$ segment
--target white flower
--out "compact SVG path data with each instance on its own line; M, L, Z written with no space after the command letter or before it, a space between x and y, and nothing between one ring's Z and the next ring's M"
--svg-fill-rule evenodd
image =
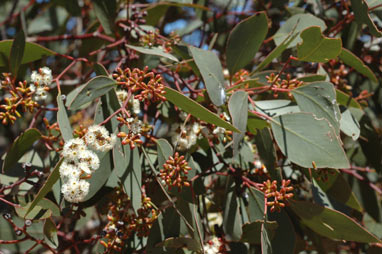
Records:
M52 72L48 67L42 67L44 68L40 68L38 72L37 71L33 71L31 75L31 81L40 85L49 86L51 83L53 79Z
M130 129L129 131L134 134L137 135L135 134L140 134L142 129L142 121L141 121L137 119L132 120L134 121L130 121L131 125L130 123Z
M231 119L229 115L225 112L223 112L223 118L224 116L225 120L230 121Z
M78 159L80 163L84 163L88 166L87 167L93 170L99 169L100 161L97 155L93 151L87 150L83 150L85 151L80 151L79 156L78 154Z
M127 91L123 90L117 90L116 92L118 100L121 106L122 106L124 101L126 100L128 95Z
M34 84L30 84L29 88L31 92L35 92L37 88L36 87Z
M48 94L46 90L42 87L37 87L37 89L35 91L34 96L34 100L37 101L42 101L46 100Z
M260 160L256 160L255 159L254 164L257 169L261 168L263 164L262 163Z
M40 83L42 79L42 76L36 71L32 71L31 77L31 81L34 83Z
M84 162L80 162L76 164L81 173L83 172L87 174L91 174L92 172L88 164L89 163Z
M71 163L65 160L61 165L59 169L59 171L60 175L63 180L73 179L77 179L78 180L81 174L81 170L73 163Z
M109 135L109 133L105 127L103 126L93 125L88 128L88 132L86 133L85 138L87 144L92 147L96 150L105 152L111 150L114 146L116 142L116 136L115 134Z
M220 134L224 134L226 130L225 128L221 127L217 127L213 130L213 134L215 135Z
M78 159L78 157L81 151L83 151L87 150L86 146L84 142L81 138L74 138L76 139L72 139L66 142L63 148L62 153L63 157L64 157L69 160L73 161L77 161Z
M204 254L217 254L219 253L219 249L221 245L221 243L217 237L213 237L212 241L211 239L207 244L204 244Z
M69 202L76 203L80 202L85 198L89 191L90 184L87 181L83 180L79 180L71 179L62 185L61 191L63 194L65 199Z
M134 113L134 114L138 115L141 111L140 106L140 101L138 99L132 98L131 102L132 104L132 109Z

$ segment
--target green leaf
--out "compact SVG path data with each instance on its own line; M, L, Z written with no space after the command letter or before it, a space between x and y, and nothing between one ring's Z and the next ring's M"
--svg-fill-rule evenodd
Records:
M257 130L260 130L268 126L268 123L264 120L258 117L254 114L252 112L248 112L247 129L250 132L255 135L257 132Z
M317 26L321 27L322 31L325 31L326 27L325 22L319 18L311 14L296 14L289 18L280 28L273 37L274 41L277 46L281 45L290 34L293 37L297 34L309 27L313 26ZM286 47L291 48L295 46L301 42L301 38L297 37Z
M272 239L278 226L277 222L273 221L267 221L266 220L265 225L263 220L257 220L257 221L250 223L245 224L242 229L243 233L241 239L242 242L247 242L251 244L261 244L262 233L262 229L263 225L264 225L267 231L267 238Z
M36 220L40 220L48 218L52 216L58 216L60 215L60 211L58 206L50 200L48 199L43 198L39 203L39 204L32 209L27 215L26 213L32 203L32 202L28 203L27 205L23 207L19 207L15 209L18 216L25 219Z
M324 81L326 80L326 76L325 75L315 74L307 74L309 75L305 75L296 79L300 80L298 81L309 82Z
M328 61L337 57L341 53L342 47L342 43L340 38L329 38L324 36L321 32L321 28L317 26L313 26L304 30L300 35L303 40L302 44L297 45L297 55L299 60L303 61L312 62L320 62L324 63Z
M49 56L56 55L56 53L46 48L34 43L28 42L26 42L22 59L21 64L24 64L32 62L40 59L44 57L45 56ZM6 60L10 58L12 45L13 45L13 40L3 40L5 41L0 41L0 55L2 54L7 58L5 59L1 57L0 58L0 67L7 66L7 63L8 64Z
M371 34L377 37L381 37L382 33L377 27L374 23L369 14L369 9L368 5L365 1L361 0L351 0L351 5L354 13L355 19L355 20L359 25L366 24Z
M316 164L317 168L350 168L349 162L343 149L341 140L336 134L335 130L326 119L319 119L309 113L293 113L276 117L271 120L271 125L276 141L282 152L290 161L300 166L308 168L312 168L312 163Z
M199 242L196 239L184 237L171 237L164 240L164 241L157 244L156 247L162 247L171 248L179 250L179 249L186 248L189 250L198 252L201 251Z
M237 24L231 32L228 39L226 51L227 66L232 77L235 73L239 70L245 66L252 61L257 51L258 51L268 32L268 20L265 12L260 12L244 20Z
M276 161L276 152L274 148L274 145L272 137L269 128L265 128L263 129L258 131L256 135L255 136L255 142L257 150L262 162L263 162L267 169L267 170L270 174L272 180L275 180L280 181L279 176L280 174L276 172L276 167L275 169Z
M313 175L317 183L324 192L331 197L340 202L360 212L364 211L363 210L360 204L356 198L350 187L348 183L340 173L336 170L332 170L328 174L326 179L320 178L316 171L313 171Z
M161 168L165 163L168 160L169 156L172 156L174 152L172 147L167 140L163 139L157 139L156 141L157 145L158 159L158 166Z
M82 105L88 102L94 101L97 98L107 93L112 89L116 87L117 85L116 81L105 76L97 76L86 83L86 84L78 93L74 98L69 107L73 110L77 109Z
M209 97L213 103L217 106L221 106L225 101L224 79L222 67L219 59L214 52L210 51L203 50L195 47L190 46L189 49L198 68L204 81L207 91Z
M143 54L153 55L167 58L173 61L178 62L180 61L176 58L176 57L171 54L164 52L161 48L153 47L150 48L146 47L135 46L126 44L127 47L139 52Z
M57 103L58 107L57 118L58 126L59 124L61 134L64 140L64 141L68 141L73 138L71 125L68 117L67 112L62 100L62 95L59 93L57 97Z
M342 115L340 123L340 127L341 131L345 133L347 136L352 137L353 140L357 140L359 138L360 134L360 127L359 123L355 117L354 117L349 109L347 109L340 115Z
M323 81L320 82L314 82L307 85L301 86L297 88L292 90L292 93L301 111L313 113L317 118L326 118L335 129L338 136L339 130L341 115L338 105L337 105L335 89L332 83Z
M51 172L47 179L45 183L41 188L35 197L33 201L27 210L25 214L26 217L34 208L48 193L52 188L53 186L60 177L59 170L60 166L64 159L62 157Z
M240 130L233 126L229 123L223 120L218 116L196 102L173 89L168 87L165 87L166 94L164 95L168 101L172 102L172 103L186 112L190 114L203 121L225 128L225 129L240 133Z
M33 129L28 129L18 137L15 139L5 157L2 169L3 173L4 172L8 170L17 163L22 156L33 146L34 142L40 139L41 135L41 134L37 129L31 128Z
M256 101L255 106L256 111L260 112L269 116L273 117L285 114L290 113L300 112L300 108L294 103L292 101L288 100L278 99L280 100L270 100Z
M294 253L297 240L297 238L295 230L291 220L288 214L284 208L279 212L273 213L269 213L269 219L277 222L278 226L274 235L271 240L272 253Z
M130 162L127 169L125 173L121 178L123 181L123 185L127 195L129 196L134 210L137 212L139 208L140 208L142 203L141 198L142 175L142 171L140 161L140 155L137 148L135 148L135 149L131 151L130 160Z
M227 193L225 207L223 217L223 225L224 231L227 235L231 236L232 240L237 241L238 239L239 241L242 234L242 223L239 206L238 198L235 192L234 188L233 188Z
M92 1L95 13L95 14L97 18L101 24L105 32L105 33L110 35L113 33L114 27L114 20L117 15L116 14L116 0L94 0Z
M264 220L264 214L265 202L264 193L254 188L250 188L249 190L248 201L248 212L249 220L250 222L254 222L260 220Z
M362 109L361 105L353 98L347 94L343 92L340 90L336 89L336 99L339 104L348 107L352 107L360 109Z
M17 76L18 70L22 62L24 53L25 45L25 35L23 31L21 31L23 30L19 31L15 38L15 39L12 44L10 58L10 69L14 76Z
M340 212L305 201L294 201L289 203L291 208L301 219L303 224L304 224L315 232L323 236L333 239L369 243L380 243L380 240L370 233L348 216Z
M228 105L228 108L231 115L233 125L242 132L240 133L233 133L233 152L234 156L238 153L239 144L244 137L245 131L246 131L248 116L248 95L246 92L242 91L237 91L230 97Z
M350 66L353 68L358 72L369 78L372 82L378 83L378 81L375 75L371 69L367 66L365 65L363 61L350 51L344 48L342 48L342 50L339 56L339 57L345 64Z
M45 240L50 247L53 248L57 248L59 243L58 240L57 232L57 228L55 224L51 218L47 218L45 221L43 230L45 238Z

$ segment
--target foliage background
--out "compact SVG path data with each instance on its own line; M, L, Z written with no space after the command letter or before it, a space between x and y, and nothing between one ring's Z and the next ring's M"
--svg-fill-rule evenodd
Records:
M1 132L2 172L0 176L0 209L4 215L0 220L0 250L6 253L42 253L47 250L58 253L106 253L115 251L100 244L101 240L115 244L116 235L108 232L108 211L115 200L115 187L121 186L130 198L131 209L136 213L141 206L141 192L150 197L159 216L146 237L140 237L135 230L121 245L124 253L200 253L208 249L214 236L220 238L221 253L380 253L382 235L381 194L381 69L382 8L380 2L371 0L331 1L242 1L184 1L50 0L0 1L0 71L13 74L12 84L25 80L29 82L31 71L46 66L51 68L55 79L50 88L49 98L32 112L25 112L12 124L0 125ZM112 75L117 73L117 68L142 68L146 67L151 71L162 76L167 102L140 103L142 112L136 116L153 129L134 150L117 142L116 148L102 157L101 168L90 178L91 190L84 202L74 205L62 199L58 172L60 156L56 149L92 124L105 121L110 132L130 131L110 115L120 110L115 91L120 85ZM177 149L183 155L191 168L188 179L192 186L171 190L159 180L158 172ZM226 131L210 136L200 134L196 143L181 152L174 139L174 126L197 123L211 132L219 126ZM295 194L280 201L287 206L273 212L272 196L267 195L267 179L275 181L276 189L268 189L282 192L287 179L294 188L285 192ZM42 137L49 134L43 116L52 125L57 122L60 128L50 130L56 139L52 144ZM23 163L31 163L33 175L24 170ZM6 90L1 90L1 104L5 106ZM190 113L186 121L181 117L182 111ZM27 216L28 205L36 207Z

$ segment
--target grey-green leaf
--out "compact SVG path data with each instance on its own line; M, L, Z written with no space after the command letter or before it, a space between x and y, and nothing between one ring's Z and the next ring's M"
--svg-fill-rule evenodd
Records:
M303 42L297 46L297 55L300 61L315 62L320 62L325 63L332 59L336 58L341 52L342 48L342 42L340 38L329 38L324 36L321 31L321 28L317 26L313 26L308 28L301 32L300 36L303 40Z
M266 36L268 32L268 20L265 12L260 12L242 21L236 25L230 34L228 40L226 52L227 62L227 66L229 70L231 75L233 75L239 70L249 63L250 63L253 58L260 47Z
M165 87L166 94L164 95L168 101L172 102L172 103L186 112L191 114L199 119L218 126L225 128L225 129L240 133L240 130L233 126L229 123L225 121L215 114L193 100L187 97L175 90L169 87Z
M34 142L40 139L41 135L41 134L37 129L31 128L33 129L28 129L18 137L15 139L5 157L3 164L2 171L5 172L18 162L21 157L31 148Z
M309 112L314 114L318 118L324 118L328 120L335 129L337 134L339 134L339 130L341 115L336 99L336 93L333 84L329 82L322 81L320 82L314 82L304 86L299 87L291 91L297 103L302 112Z
M293 35L298 34L305 29L312 26L320 26L323 32L327 28L324 21L311 14L296 14L289 18L280 28L273 37L276 45L278 46L282 44L284 40L288 37L294 29ZM301 41L301 37L297 37L286 47L291 48L297 45Z
M105 94L117 86L117 85L116 81L105 76L99 76L90 80L78 93L74 98L70 105L70 109L74 110L79 108L82 105L88 102L94 101L97 98Z
M151 48L136 46L130 45L126 45L127 47L139 52L143 54L153 55L167 58L173 61L178 62L180 61L173 55L163 51L162 49L155 47L151 47Z
M17 76L18 70L22 62L24 53L25 45L25 35L23 31L21 30L16 36L15 40L13 41L11 50L10 59L10 68L12 72L15 77Z
M210 99L216 106L220 106L224 104L226 95L225 95L223 71L221 63L219 59L214 52L205 50L190 46L189 49L198 68L201 74L203 79Z
M353 140L357 140L359 138L360 134L360 127L359 123L355 117L354 117L349 109L347 109L340 115L342 115L340 123L340 127L341 131L345 133L347 136L352 137Z
M53 248L57 248L59 243L58 240L57 232L57 228L55 224L51 218L47 218L45 221L43 230L45 238L45 240L48 244L49 246Z
M271 120L271 125L276 141L282 152L290 161L302 167L311 168L313 162L319 168L349 168L350 166L349 162L343 149L341 141L335 130L327 120L322 118L320 119L309 113L293 113L276 117Z
M62 100L62 95L59 93L57 97L58 112L57 113L57 121L60 128L60 131L64 140L67 141L73 138L71 125L68 117L67 112Z
M355 20L359 25L366 24L371 34L377 37L382 37L382 33L374 23L369 14L369 8L367 3L363 0L351 0L351 5L354 13L355 19Z
M237 154L239 146L240 141L243 139L246 129L248 117L248 95L246 92L242 91L236 91L230 98L228 105L229 111L231 115L232 121L234 126L242 132L240 133L233 133L233 152L234 156Z
M350 51L344 48L343 48L339 56L340 59L347 65L348 65L353 68L358 72L369 78L373 82L377 83L378 81L375 75L371 69L367 66L365 65L363 61Z

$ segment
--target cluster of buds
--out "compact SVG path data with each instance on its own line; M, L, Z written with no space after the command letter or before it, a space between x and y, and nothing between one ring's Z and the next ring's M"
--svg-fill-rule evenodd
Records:
M142 194L142 206L135 213L131 203L131 200L121 187L118 187L112 200L109 204L109 213L107 217L108 222L101 234L102 240L99 242L106 248L105 253L109 253L113 252L117 253L121 253L126 243L126 240L135 233L136 233L138 237L146 237L149 235L151 227L158 217L158 214L156 210L153 206L150 198Z
M328 64L327 72L328 72L330 78L330 82L334 84L337 88L343 90L348 91L352 90L352 86L348 85L346 77L348 76L349 72L346 66L338 61L339 60L330 60Z
M296 79L292 79L290 74L288 74L286 75L286 79L282 79L277 75L274 73L272 73L268 76L266 76L267 82L271 84L275 87L285 89L293 89L298 87L302 85L303 83L303 82Z
M130 117L126 119L122 117L117 117L117 119L120 123L120 125L126 125L129 131L128 133L122 131L117 134L117 137L122 138L122 145L129 145L131 149L134 149L137 145L141 145L143 142L141 138L143 129L143 123L138 118L134 118Z
M120 26L126 31L130 33L127 35L138 36L139 36L141 31L140 26L140 25L144 25L146 22L145 18L147 15L147 11L142 11L134 6L132 6L130 14L129 19L126 20L126 22L120 23Z
M50 124L47 118L43 118L43 122L47 131L47 135L42 135L41 137L45 144L48 150L54 150L59 151L60 149L58 148L54 149L53 144L59 142L60 142L60 140L59 135L54 135L53 131L55 131L55 133L59 133L60 131L59 127L57 122L53 124Z
M227 244L224 238L219 238L214 236L214 237L205 244L203 246L204 250L204 254L224 254L228 253L228 251L226 247L226 243Z
M161 36L158 30L154 30L156 31L149 31L144 35L140 37L140 43L144 46L152 47L156 45L157 45L161 46L164 50L164 51L169 53L172 51L172 47L180 42L180 36L173 32L170 33L169 38Z
M270 208L271 212L282 210L280 209L284 207L285 207L285 203L289 199L293 197L293 193L289 193L293 191L293 187L288 185L290 185L290 180L282 180L282 184L279 191L277 189L277 181L275 180L271 182L269 179L267 181L263 182L261 189L264 193L266 198L267 198L267 206L272 207ZM272 198L272 200L268 201L269 198Z
M34 93L28 86L26 81L22 82L19 82L17 86L15 85L11 74L7 73L3 73L4 80L1 81L1 89L4 93L3 94L3 101L0 105L0 109L4 110L4 112L0 112L0 118L1 122L5 125L9 123L12 124L17 120L15 119L22 117L19 111L20 107L24 113L27 111L32 112L37 107L39 107L39 105L32 97Z
M159 74L155 75L154 72L148 72L148 68L147 66L142 70L135 68L132 70L127 67L124 71L120 68L117 69L117 73L113 74L113 77L123 89L129 90L133 93L137 93L134 98L144 102L147 106L151 102L166 101L166 98L164 96L165 92L164 88L166 87L162 83L162 78Z
M161 178L163 183L167 185L170 190L173 187L177 187L179 192L181 190L183 186L190 186L190 184L187 179L187 175L189 170L191 170L191 168L188 164L183 155L181 157L177 151L174 156L175 157L171 156L169 158L163 166L163 169L160 170L160 174L159 175Z
M100 165L100 161L96 153L87 148L90 147L97 151L106 152L113 148L116 138L113 134L110 136L108 131L102 126L94 125L89 127L87 133L81 138L75 138L66 142L62 150L61 155L65 158L59 170L62 181L63 179L63 184L61 190L66 200L73 203L77 203L82 201L88 193L90 185L85 179L90 178L93 172L98 169Z

